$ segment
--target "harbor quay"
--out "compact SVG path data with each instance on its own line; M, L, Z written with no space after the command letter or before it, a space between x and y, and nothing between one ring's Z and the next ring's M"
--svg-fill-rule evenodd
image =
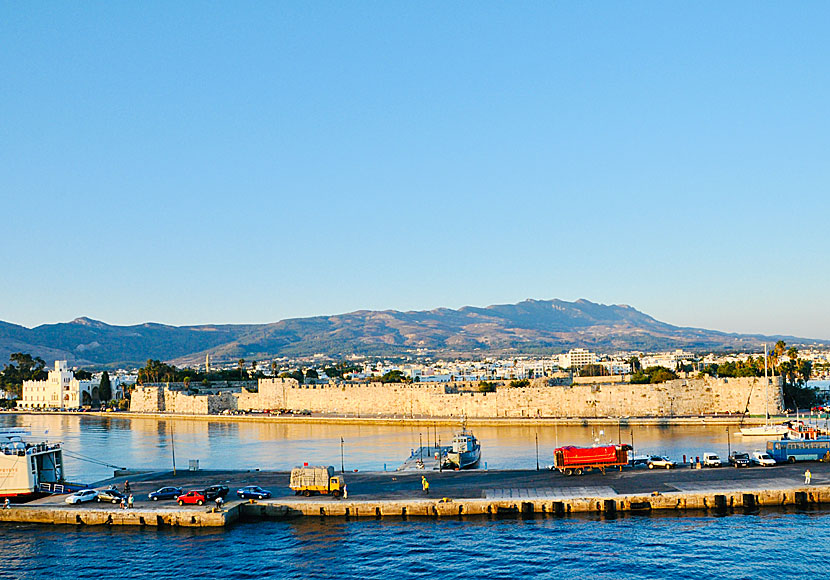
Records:
M830 505L830 467L827 463L810 463L769 467L692 469L688 466L667 470L625 469L567 477L551 470L502 470L386 472L345 472L349 497L338 499L327 496L296 497L288 487L290 473L282 471L227 471L163 472L136 474L96 482L96 489L114 485L123 488L125 479L129 479L136 506L126 510L114 505L93 503L70 507L63 502L64 496L49 496L0 511L0 521L80 525L122 525L152 527L225 527L240 521L312 517L319 518L382 518L492 516L545 514L554 517L583 514L611 515L618 512L673 513L700 510L716 514L789 506L802 510ZM193 490L216 484L227 485L231 491L222 510L207 506L179 506L172 500L153 502L147 498L148 492L171 485ZM272 491L273 497L266 500L236 500L235 488L255 484ZM422 490L422 475L430 482L428 496ZM804 482L805 468L813 472L810 484Z

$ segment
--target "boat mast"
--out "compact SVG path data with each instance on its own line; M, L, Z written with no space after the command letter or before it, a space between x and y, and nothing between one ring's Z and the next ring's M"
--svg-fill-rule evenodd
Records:
M766 424L769 425L769 417L768 394L768 388L769 382L768 378L767 355L767 346L765 342L764 347L765 377L765 400L766 420Z

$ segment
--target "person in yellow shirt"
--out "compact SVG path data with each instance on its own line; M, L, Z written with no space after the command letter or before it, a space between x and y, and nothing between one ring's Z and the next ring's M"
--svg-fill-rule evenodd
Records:
M426 476L422 476L422 488L425 495L429 495L429 483L425 477Z

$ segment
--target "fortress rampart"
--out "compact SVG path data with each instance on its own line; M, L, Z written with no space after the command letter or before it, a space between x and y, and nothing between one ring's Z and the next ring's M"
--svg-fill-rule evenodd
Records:
M783 411L783 395L780 377L766 379L762 377L720 378L703 377L672 380L658 384L575 384L567 386L549 386L546 379L536 379L526 388L502 386L490 393L478 392L477 383L411 384L350 384L300 385L295 379L260 379L257 392L246 391L203 395L194 395L161 386L138 387L132 394L130 410L134 412L192 414L215 414L226 410L237 411L289 409L338 414L437 417L513 418L530 417L664 417L710 413L737 413L764 414L767 408L772 415ZM770 399L765 402L765 391Z

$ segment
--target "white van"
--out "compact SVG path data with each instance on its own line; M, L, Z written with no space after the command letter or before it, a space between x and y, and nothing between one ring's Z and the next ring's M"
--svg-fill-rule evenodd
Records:
M707 453L709 452L703 454L703 467L722 467L722 462L718 455L714 453Z

